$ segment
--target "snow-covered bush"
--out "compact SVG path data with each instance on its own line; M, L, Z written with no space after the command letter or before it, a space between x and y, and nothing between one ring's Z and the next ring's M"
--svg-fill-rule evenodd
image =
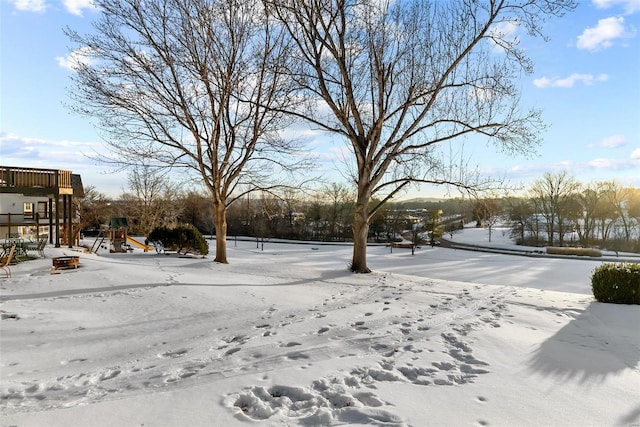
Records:
M592 288L594 296L600 302L631 304L640 304L640 264L628 263L607 263L595 269L592 278Z

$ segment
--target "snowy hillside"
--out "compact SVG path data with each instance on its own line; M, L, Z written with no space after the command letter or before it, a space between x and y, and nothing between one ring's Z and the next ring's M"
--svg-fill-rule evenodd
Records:
M634 425L640 423L640 307L595 303L590 293L589 274L601 261L533 258L426 247L415 252L378 246L369 248L370 275L355 275L346 271L352 249L342 246L301 245L266 242L264 251L257 250L255 242L229 241L229 265L214 264L211 259L147 253L93 255L49 247L46 258L13 266L14 278L0 280L1 335L0 388L3 426L142 426L325 425L490 425L494 426L559 425ZM80 269L51 271L51 256L80 255Z

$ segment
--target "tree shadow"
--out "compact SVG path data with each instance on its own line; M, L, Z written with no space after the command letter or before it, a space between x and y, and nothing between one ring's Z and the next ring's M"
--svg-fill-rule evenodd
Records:
M529 369L547 376L554 376L567 380L571 379L583 382L590 380L602 381L608 376L627 370L637 370L640 359L640 333L637 328L640 323L640 306L612 304L592 302L582 313L541 344L529 361Z

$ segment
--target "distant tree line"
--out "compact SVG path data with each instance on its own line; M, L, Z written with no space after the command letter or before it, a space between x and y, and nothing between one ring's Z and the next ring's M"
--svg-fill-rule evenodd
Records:
M498 221L505 221L509 223L512 236L518 244L537 246L573 246L606 248L612 250L640 252L640 189L623 185L615 181L581 183L565 172L559 173L547 173L532 183L524 197L512 197L479 199L475 202L473 214L477 224L490 229Z
M385 203L372 218L368 235L368 242L392 242L403 238L414 240L417 236L425 233L433 238L453 233L466 222L473 221L491 232L497 223L508 223L512 238L519 244L535 246L566 246L599 247L622 251L640 252L640 189L626 186L614 181L581 183L564 172L556 174L547 173L530 186L523 197L479 197L475 199L421 200ZM311 193L291 188L278 192L250 193L230 204L227 214L227 235L232 236L247 236L259 239L277 238L334 242L353 242L354 190L335 182ZM206 192L194 189L184 190L163 175L144 170L129 173L129 189L116 199L111 200L92 187L85 189L86 197L78 203L83 228L96 231L112 217L128 217L130 226L130 233L147 236L154 227L170 227L182 224L193 225L206 235L216 235L214 208Z
M353 242L353 221L355 197L354 191L341 184L332 183L310 194L294 189L287 189L278 193L271 192L251 193L231 204L227 213L227 235L255 237L259 239L275 238L335 242ZM185 224L193 225L205 235L212 236L216 234L214 208L207 193L193 189L183 190L164 175L143 169L129 173L127 190L117 198L110 199L92 186L85 189L85 198L77 201L84 234L96 234L114 217L128 217L129 234L147 236L156 227L172 227ZM425 201L389 202L380 208L372 220L368 238L369 242L389 242L402 239L406 231L431 232L436 237L461 227L460 211L470 212L470 203L454 199L441 201Z

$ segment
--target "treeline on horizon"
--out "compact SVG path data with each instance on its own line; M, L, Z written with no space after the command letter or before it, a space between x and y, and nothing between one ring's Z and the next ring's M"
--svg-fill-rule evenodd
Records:
M384 203L376 211L370 222L369 242L391 242L407 236L407 231L427 233L435 237L454 232L464 224L473 221L476 226L488 228L489 236L496 225L507 226L517 244L533 246L568 246L595 247L621 251L640 252L640 189L623 185L615 181L581 183L563 171L557 174L547 173L528 188L523 196L503 196L492 194L445 199L417 199ZM301 240L347 242L352 241L352 226L356 191L344 185L334 183L312 193L289 189L278 194L263 192L250 194L231 203L227 215L227 235ZM113 217L128 217L131 234L146 236L157 226L171 227L180 224L192 224L205 235L215 235L213 207L205 192L182 190L163 176L137 176L134 172L129 180L129 189L118 198L112 200L93 187L85 188L86 198L77 201L85 236L96 232Z

